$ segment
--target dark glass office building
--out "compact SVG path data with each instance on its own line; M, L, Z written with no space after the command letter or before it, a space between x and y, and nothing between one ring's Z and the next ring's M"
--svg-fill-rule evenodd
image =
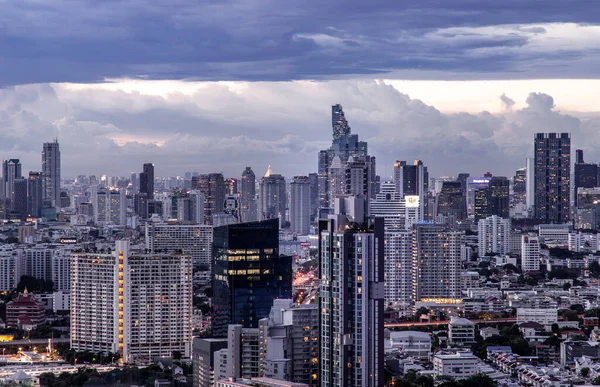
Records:
M213 231L213 305L212 332L214 337L223 337L227 335L228 324L240 324L244 327L258 327L259 320L268 316L275 298L292 298L292 257L279 255L279 219L272 219L263 221L233 224L217 227Z
M570 218L570 206L571 146L570 133L536 133L534 140L535 164L535 188L534 217L545 223L567 223Z
M599 169L597 164L587 163L584 162L583 150L579 149L576 152L576 162L574 167L575 171L574 179L575 199L575 205L578 205L578 188L591 188L598 187L598 177Z
M462 183L458 181L452 181L448 182L443 182L441 190L437 198L437 216L441 215L451 223L454 221L459 221L466 218L466 202L462 187Z

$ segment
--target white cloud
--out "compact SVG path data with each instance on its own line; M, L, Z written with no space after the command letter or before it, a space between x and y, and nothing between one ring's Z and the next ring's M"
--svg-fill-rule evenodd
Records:
M591 115L584 120L559 112L562 100L542 93L517 98L508 91L503 97L505 105L514 99L513 109L494 114L483 111L476 113L462 112L446 113L398 91L396 87L381 81L355 80L351 81L256 83L222 83L184 84L185 92L177 92L175 88L149 92L142 87L138 90L126 83L119 89L118 84L77 86L63 84L22 86L0 90L0 153L3 158L22 158L25 170L39 170L41 144L58 134L61 145L65 175L101 173L124 175L138 170L143 162L153 161L157 167L157 175L177 175L189 170L205 172L221 171L230 176L238 176L247 164L262 172L270 163L276 171L288 176L316 171L318 150L328 146L331 137L330 104L343 104L353 132L368 141L371 153L378 158L379 173L387 177L391 172L391 165L397 159L423 159L430 169L432 176L454 174L465 171L475 174L486 172L509 175L532 153L533 134L538 131L567 131L572 133L573 147L582 146L589 161L599 160L600 118ZM496 95L496 105L503 105L500 93Z

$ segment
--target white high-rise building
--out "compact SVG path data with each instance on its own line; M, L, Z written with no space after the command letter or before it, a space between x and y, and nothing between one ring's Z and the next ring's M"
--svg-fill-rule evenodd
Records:
M310 196L310 183L307 176L295 176L290 185L291 200L290 201L290 219L291 231L300 235L308 235L310 231L310 213L311 209Z
M370 209L372 217L380 217L384 219L385 257L385 268L384 272L385 284L385 299L386 305L393 303L403 309L411 308L412 290L412 234L410 230L414 221L413 219L419 215L418 206L406 208L405 199L401 199L396 192L396 184L390 181L382 183L380 193L371 202ZM416 210L412 216L408 211Z
M94 214L94 222L110 222L119 225L126 225L127 215L126 209L127 205L125 190L119 191L106 191L92 192L92 203Z
M42 181L43 199L51 202L56 208L60 208L60 194L61 172L61 163L59 145L58 141L56 140L53 142L43 144L42 157Z
M497 253L505 255L510 253L510 242L511 224L510 219L502 218L495 215L483 219L480 219L478 223L478 232L479 252L480 256L490 253Z
M129 241L116 241L116 250L110 253L84 252L73 252L71 264L72 273L71 290L71 348L78 351L109 352L119 352L126 363L149 364L156 357L170 357L177 351L187 358L191 356L192 274L191 256L186 254L152 253L148 254L130 250Z
M425 224L416 224L413 230L413 269L414 282L413 287L413 301L430 301L456 299L461 299L461 244L463 237L463 232L447 230L443 225Z
M539 271L540 267L540 245L539 240L537 235L534 234L522 235L521 250L521 269L523 273L534 271Z
M40 245L24 249L25 259L25 274L28 276L47 281L52 279L52 259L56 250L55 248L51 248Z
M298 306L290 299L275 299L269 317L259 320L259 327L261 342L264 349L261 352L262 373L265 377L305 384L312 387L319 387L318 375L319 371L319 316L320 310L316 304Z
M534 207L535 201L535 162L534 158L527 158L526 161L526 207L529 214L533 216Z
M148 222L145 229L146 243L146 248L152 251L164 251L173 252L179 250L192 256L192 261L194 266L201 266L209 269L212 257L212 240L213 234L211 225L195 224L163 223L158 223Z
M51 276L54 286L55 291L69 292L71 283L70 282L70 271L71 249L63 248L59 248L54 251L51 260Z
M382 218L375 218L374 231L357 226L353 228L342 220L340 216L333 216L327 220L319 221L319 236L320 252L319 263L321 276L320 301L321 312L320 317L320 385L325 387L350 386L362 387L383 385L384 350L383 346L384 290L384 223Z
M20 249L15 249L13 246L7 245L0 250L0 291L11 291L16 288L20 280L21 276L25 274L25 262L23 256L23 251Z

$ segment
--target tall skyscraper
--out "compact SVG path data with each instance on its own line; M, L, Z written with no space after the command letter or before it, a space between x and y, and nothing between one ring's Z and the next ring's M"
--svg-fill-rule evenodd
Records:
M461 284L460 280L461 266L461 244L463 232L452 231L441 225L425 224L416 224L413 230L413 243L412 247L413 255L413 275L415 279L413 286L413 301L457 299L461 299Z
M286 179L280 174L272 174L270 167L266 175L261 179L259 197L260 218L261 220L277 218L286 219L287 199Z
M490 191L490 199L489 216L495 215L502 218L509 218L510 202L510 197L509 188L510 184L508 178L501 176L495 176L490 179L489 189Z
M331 219L319 221L319 262L321 285L319 300L320 316L320 343L321 347L320 368L320 385L326 387L349 386L379 387L383 386L384 350L384 221L380 218L375 219L374 231L367 229L366 225L345 227L343 217L337 216L335 220L332 215Z
M570 133L536 133L534 142L535 164L535 192L534 217L544 222L557 223L564 223L569 221L570 213L570 188L571 160Z
M229 178L225 180L226 195L237 195L238 193L238 179L233 178Z
M310 204L311 210L310 214L311 220L316 220L318 212L319 202L319 188L318 173L311 173L308 175L310 187Z
M243 222L258 221L257 213L256 192L256 178L254 173L250 167L246 167L242 174L241 189L241 218Z
M154 181L155 177L154 172L154 164L150 163L144 163L143 166L143 172L139 176L139 189L140 193L146 195L147 200L151 200L154 199Z
M268 317L274 298L290 298L292 291L292 259L288 256L279 256L279 222L276 218L265 221L233 224L213 228L213 303L212 332L215 337L225 337L228 324L240 324L244 327L257 328L259 319Z
M333 136L333 140L338 139L345 135L350 135L350 127L345 117L343 109L340 104L336 104L332 106L332 120Z
M215 214L222 213L224 209L224 205L226 190L224 176L220 173L211 173L209 174L205 174L192 177L192 189L197 190L203 193L205 198L204 215L204 223L208 225L213 225L213 217Z
M436 199L437 208L436 213L438 217L443 217L446 222L453 223L465 219L467 215L466 210L466 201L463 192L461 182L455 181L444 181L441 190Z
M585 163L584 160L583 150L579 149L578 148L576 162L574 168L575 172L574 181L574 193L575 205L577 205L577 194L579 188L591 188L598 187L598 177L599 169L597 164L589 163Z
M12 159L8 160L4 160L2 164L2 179L4 188L3 197L5 200L5 214L8 214L13 208L13 200L15 193L15 180L20 179L22 175L21 170L21 164L19 159Z
M513 187L514 197L516 201L526 202L527 182L527 177L526 168L518 168L513 179Z
M394 165L394 181L396 188L395 190L401 199L407 196L419 196L419 201L420 219L427 219L427 196L429 176L427 168L421 160L415 160L413 165L409 165L404 161L396 161Z
M411 249L412 239L411 227L414 222L421 219L412 219L410 211L415 210L415 215L420 212L416 202L416 207L406 207L406 198L418 200L417 196L406 196L402 200L397 193L395 181L382 182L381 191L371 203L370 212L372 217L384 219L385 258L384 285L386 306L391 304L405 311L412 306L411 300L412 296L412 253Z
M12 200L12 209L13 217L20 219L25 219L27 215L27 180L22 177L14 180L14 190Z
M59 144L57 140L53 142L43 144L42 157L43 196L45 201L50 201L55 208L60 208L60 195L61 173L61 162Z
M354 194L351 192L338 192L340 187L330 187L335 183L334 178L342 170L346 180L341 187L344 191L348 189L348 180L346 174L348 171L347 164L353 163L352 170L356 167L358 163L365 163L364 168L367 172L366 177L368 188L363 190L363 195L368 195L367 199L373 198L377 191L376 186L377 184L375 166L376 159L368 155L368 148L367 143L363 141L359 141L358 135L351 133L350 128L343 112L341 105L334 105L332 109L333 139L330 149L319 151L318 167L319 217L323 217L330 213L335 212L332 206L335 198L331 195L344 194Z
M108 352L119 352L126 363L149 364L157 357L171 357L176 350L186 357L191 357L192 271L191 256L183 254L148 253L131 250L128 241L116 241L116 249L111 253L104 253L81 251L72 253L71 264L71 348L77 351Z
M526 158L526 207L528 212L530 216L535 216L535 209L534 211L535 203L535 159L530 157Z
M290 205L290 217L291 231L303 235L308 235L310 231L310 215L311 211L310 194L310 182L308 176L295 176L290 185L291 196Z

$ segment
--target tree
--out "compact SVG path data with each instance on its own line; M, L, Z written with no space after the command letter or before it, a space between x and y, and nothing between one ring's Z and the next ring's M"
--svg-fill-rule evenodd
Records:
M553 323L551 327L551 329L552 333L557 334L561 333L560 332L560 329L557 323Z
M562 313L563 317L568 321L577 321L578 319L578 312L573 310L568 310Z
M595 385L600 385L600 376L596 376L593 380L592 384Z
M571 284L569 282L565 282L563 286L563 290L567 291L568 290L571 288Z
M581 304L574 304L570 306L570 309L577 312L579 314L584 314L585 310L584 306Z
M589 373L590 369L587 367L583 367L585 368L582 368L580 372L582 377L587 377Z
M416 318L419 319L421 315L426 314L424 315L428 315L430 312L430 310L424 307L419 307L421 308L418 308L415 314Z
M487 375L479 373L465 379L460 382L460 387L495 387L497 383Z
M557 337L559 336L551 335L544 341L544 344L556 347L556 348L560 347L561 340Z

